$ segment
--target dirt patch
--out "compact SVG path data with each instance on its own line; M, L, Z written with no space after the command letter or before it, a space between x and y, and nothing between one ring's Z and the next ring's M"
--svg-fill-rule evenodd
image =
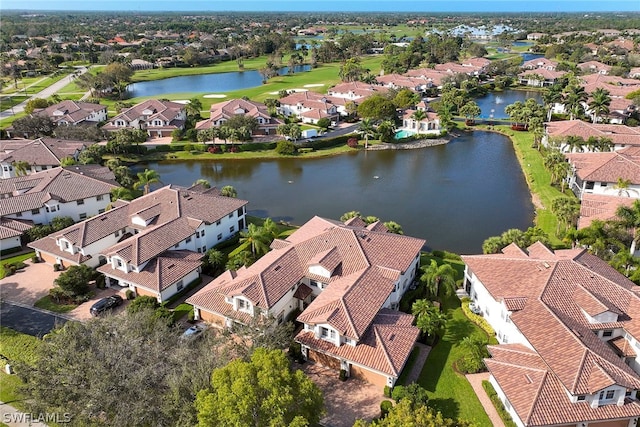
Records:
M532 193L532 202L536 209L541 209L541 210L545 209L544 205L543 205L539 195L535 193Z

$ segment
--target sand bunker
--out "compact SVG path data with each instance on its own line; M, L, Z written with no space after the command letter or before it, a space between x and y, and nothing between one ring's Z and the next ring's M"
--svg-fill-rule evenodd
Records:
M306 88L307 87L318 87L325 86L325 84L307 84L303 86Z
M287 92L291 93L292 92L305 92L309 90L307 89L296 88L292 89L287 89ZM269 92L269 94L274 95L276 95L280 93L279 91L274 91L276 92Z
M203 98L225 98L228 96L224 94L206 94L208 95L204 95Z

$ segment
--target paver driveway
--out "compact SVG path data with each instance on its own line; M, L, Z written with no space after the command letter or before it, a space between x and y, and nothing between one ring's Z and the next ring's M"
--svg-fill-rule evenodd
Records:
M343 381L338 380L338 372L314 363L307 362L299 367L321 388L324 396L326 415L320 422L324 427L352 427L357 418L369 421L380 415L380 402L385 399L382 388L354 378Z
M58 277L61 272L55 272L50 264L40 263L33 264L30 259L24 262L28 267L18 271L14 275L8 276L0 280L0 299L7 301L15 302L26 305L31 306L42 297L46 296L54 284L54 280Z

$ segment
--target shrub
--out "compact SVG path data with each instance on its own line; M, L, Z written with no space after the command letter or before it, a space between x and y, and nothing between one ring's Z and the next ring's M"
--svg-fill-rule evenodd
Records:
M188 143L184 145L184 151L190 152L191 150L192 152L193 147L194 146L190 143Z
M304 358L302 352L300 343L294 342L289 346L289 355L294 361L299 362L299 363L304 361Z
M155 297L149 296L143 296L145 295L137 297L128 305L126 309L128 313L134 313L142 311L146 309L152 309L154 310L160 307L160 305Z
M385 386L383 390L383 395L388 398L392 398L391 397L392 390L391 387L387 386Z
M491 383L487 380L482 380L482 386L496 409L499 415L503 421L506 427L516 427L516 424L513 420L511 416L506 410L504 406Z
M96 287L99 289L105 289L106 287L106 280L104 275L103 274L99 274L96 278Z
M188 322L191 323L195 322L195 313L193 309L191 309L188 314Z
M281 155L291 155L295 154L296 150L296 148L292 141L282 140L277 143L276 149L276 153L280 154Z
M239 151L238 147L234 145L235 146L230 147L228 151L231 153L237 153Z
M348 377L347 378L347 374L346 370L342 369L341 368L339 375L339 379L342 381L346 381Z
M495 337L495 332L488 322L481 316L474 313L469 309L469 305L470 301L469 298L463 298L462 301L461 307L465 315L474 323L482 329L487 333L489 337Z
M31 259L32 263L37 263L41 262L41 260L37 255L33 255Z
M209 153L214 154L219 153L221 151L219 147L217 146L210 146L207 150Z
M136 297L135 296L134 292L130 289L128 289L127 291L126 289L125 295L127 300L132 300Z
M358 139L354 137L352 137L347 140L347 145L351 148L357 148L358 146Z
M53 264L53 270L57 272L57 271L61 271L62 269L62 265L58 263L54 263L56 264Z
M388 400L384 400L380 402L381 418L385 418L393 407L393 403Z

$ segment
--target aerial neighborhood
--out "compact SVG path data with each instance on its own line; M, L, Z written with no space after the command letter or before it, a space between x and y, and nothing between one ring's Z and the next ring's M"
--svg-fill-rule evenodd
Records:
M0 31L2 62L0 104L0 378L0 425L32 422L86 426L190 425L371 427L398 426L638 427L640 415L640 16L636 10L623 14L479 14L379 13L226 13L29 12L7 9ZM525 197L507 197L506 204L524 206L524 227L514 229L501 206L477 196L459 172L482 165L477 185L496 174L523 184ZM475 196L478 200L463 221L444 208ZM491 154L506 149L518 167L513 179ZM485 211L499 224L482 224Z

